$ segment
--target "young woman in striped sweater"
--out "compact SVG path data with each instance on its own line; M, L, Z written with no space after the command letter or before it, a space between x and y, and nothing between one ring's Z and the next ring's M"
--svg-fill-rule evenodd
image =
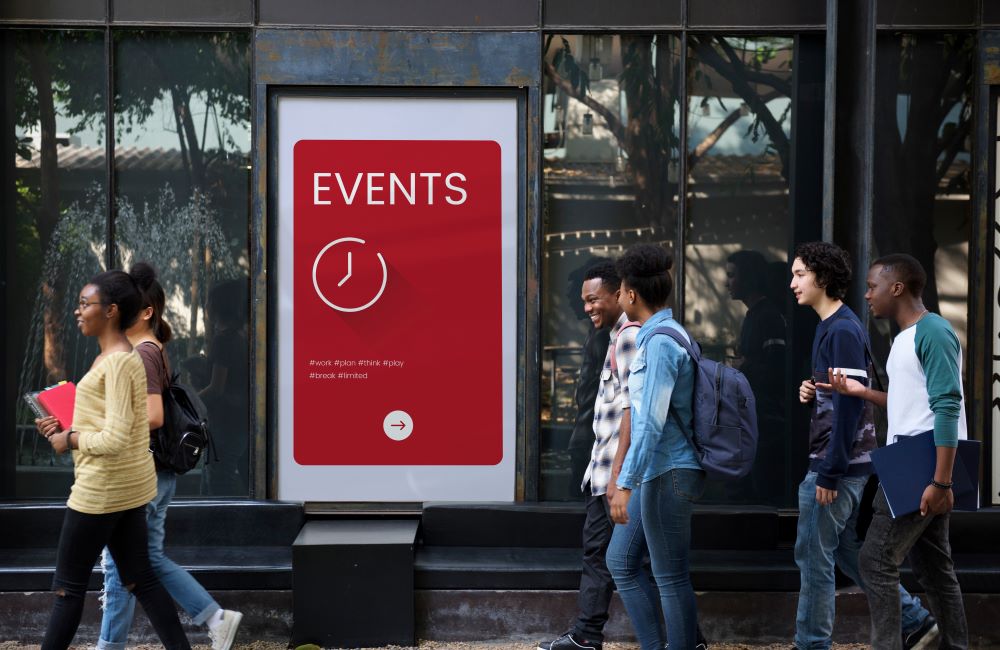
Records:
M144 301L134 280L121 270L112 270L97 275L81 290L75 322L83 335L95 337L101 350L87 374L78 382L72 425L64 431L54 417L35 420L40 434L46 437L56 452L73 451L74 479L61 532L53 588L56 598L41 649L60 650L67 648L73 640L81 618L89 578L103 547L108 546L126 586L137 597L165 648L190 649L170 596L159 582L149 563L145 507L156 495L156 476L149 448L149 422L146 397L146 374L142 360L133 349L124 331L135 321Z

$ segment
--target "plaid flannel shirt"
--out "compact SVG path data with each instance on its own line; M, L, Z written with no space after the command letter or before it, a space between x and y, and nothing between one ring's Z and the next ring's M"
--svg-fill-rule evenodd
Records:
M593 427L595 439L590 463L585 473L581 487L584 490L589 482L592 495L597 496L605 494L611 477L611 467L618 447L620 423L630 405L627 379L630 366L637 352L636 339L639 330L638 323L629 322L623 312L611 330L610 341L602 372L596 401Z

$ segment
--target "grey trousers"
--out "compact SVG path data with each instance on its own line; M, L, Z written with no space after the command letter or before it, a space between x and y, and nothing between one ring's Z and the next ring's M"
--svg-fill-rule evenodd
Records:
M938 622L941 649L968 650L968 631L961 590L954 571L949 540L949 514L923 517L919 512L893 519L881 487L874 500L874 515L860 554L860 572L868 588L866 593L871 613L872 629L871 645L876 650L899 650L902 645L900 630L901 610L899 592L899 566L906 557L926 594L929 605Z

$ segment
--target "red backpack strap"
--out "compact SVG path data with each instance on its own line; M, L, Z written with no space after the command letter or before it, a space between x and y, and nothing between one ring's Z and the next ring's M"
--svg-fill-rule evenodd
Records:
M615 342L615 343L610 346L610 352L611 366L613 373L618 374L618 369L615 350L617 342L617 336ZM633 327L639 327L642 325L638 322L632 321L626 321L622 326L618 333L618 337L620 337L622 333L626 328Z

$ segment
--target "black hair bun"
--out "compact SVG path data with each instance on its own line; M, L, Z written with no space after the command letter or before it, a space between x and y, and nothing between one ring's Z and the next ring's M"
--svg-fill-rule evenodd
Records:
M660 245L648 243L631 246L630 254L634 275L642 277L656 277L662 275L672 269L673 263L673 257L667 249Z
M136 262L132 267L129 274L142 291L147 291L157 279L157 273L154 267L149 262Z

